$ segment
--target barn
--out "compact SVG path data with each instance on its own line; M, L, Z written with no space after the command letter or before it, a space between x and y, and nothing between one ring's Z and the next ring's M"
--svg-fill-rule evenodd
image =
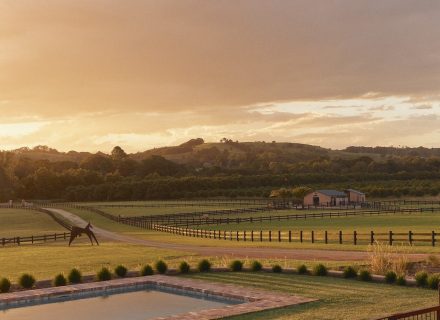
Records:
M352 204L359 204L365 202L366 198L365 193L353 189L349 189L342 191L327 189L323 189L317 190L311 192L304 197L304 206L336 206Z

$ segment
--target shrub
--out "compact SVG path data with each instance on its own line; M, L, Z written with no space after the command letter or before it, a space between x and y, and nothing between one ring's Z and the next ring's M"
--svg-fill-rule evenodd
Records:
M371 281L372 279L371 273L367 270L361 270L359 274L359 279L362 281Z
M34 277L32 275L25 273L19 279L19 284L22 288L29 289L33 287L36 281Z
M153 275L154 273L153 269L150 265L146 265L144 266L143 266L140 272L141 276L146 276Z
M112 275L109 269L105 267L102 267L102 269L98 271L97 276L97 280L100 281L104 281L111 280L112 276Z
M3 293L9 292L11 285L11 284L10 280L6 278L2 278L0 281L0 292Z
M126 276L128 271L126 267L122 265L118 265L115 269L114 271L117 276L121 278Z
M427 272L423 271L420 271L415 274L415 279L418 286L423 287L427 286L427 282L428 276Z
M243 262L239 260L236 260L232 261L230 265L230 269L235 272L243 271L242 270L243 266Z
M397 285L404 286L406 285L406 279L404 275L400 275L402 276L397 277L396 282Z
M262 267L262 265L258 260L257 262L256 260L252 262L251 265L251 270L255 272L261 271Z
M385 279L386 283L387 283L391 284L396 282L397 276L395 272L393 271L388 271L385 275Z
M202 259L198 264L198 270L201 272L209 272L211 269L211 263L206 259Z
M306 265L304 264L302 264L298 266L297 269L298 274L306 274L308 273L308 269Z
M180 263L179 268L180 273L189 273L190 269L190 265L185 261L184 261Z
M440 281L440 275L438 274L433 274L429 276L428 277L427 282L427 286L432 289L437 289Z
M82 275L80 271L78 270L79 269L73 268L68 275L68 279L69 283L75 284L83 282L82 281Z
M343 274L344 278L356 278L357 276L357 271L354 267L350 266L349 266L344 269Z
M276 264L272 266L272 271L275 273L281 273L282 271L282 267L280 265Z
M67 280L63 273L59 273L61 274L56 275L53 281L53 285L57 287L60 286L65 286L67 284Z
M314 266L313 270L313 274L317 276L326 276L328 271L327 270L326 266L322 264L318 264Z
M155 268L159 274L165 274L168 269L168 267L166 263L162 260L160 260L155 263Z

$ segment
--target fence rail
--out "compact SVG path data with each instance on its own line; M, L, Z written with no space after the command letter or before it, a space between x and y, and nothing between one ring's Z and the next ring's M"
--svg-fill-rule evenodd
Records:
M440 320L440 305L428 308L421 309L409 312L396 314L381 318L376 320Z
M63 233L57 233L41 235L37 235L18 237L6 237L0 238L0 243L2 246L11 245L31 244L38 243L53 241L64 241L70 238L70 232L65 232Z

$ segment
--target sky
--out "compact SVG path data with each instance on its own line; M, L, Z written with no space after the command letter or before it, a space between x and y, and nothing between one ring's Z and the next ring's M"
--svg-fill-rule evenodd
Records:
M440 1L436 0L270 0L199 1L187 0L86 0L1 0L0 5L0 150L12 149L24 146L47 145L62 150L109 151L117 144L132 153L155 147L179 144L197 136L214 143L224 137L241 141L271 141L307 143L335 149L352 145L413 146L440 147Z

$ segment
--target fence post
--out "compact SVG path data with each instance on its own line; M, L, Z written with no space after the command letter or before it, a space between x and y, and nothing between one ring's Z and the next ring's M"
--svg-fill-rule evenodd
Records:
M288 234L289 240L290 243L292 240L291 234L291 230L290 229Z
M281 232L279 229L278 234L278 242L281 242Z
M329 232L325 231L325 244L328 244L328 233Z
M435 238L436 234L435 231L432 231L432 246L435 246L436 239Z
M236 231L236 240L239 241L239 231Z
M246 241L246 231L243 231L243 240Z
M389 231L389 245L391 246L393 243L393 232L391 231Z
M264 241L263 240L263 232L264 231L260 230L260 242Z
M312 229L311 234L311 242L314 243L314 232Z
M251 242L255 241L254 240L254 233L252 229L251 231Z
M370 244L372 245L374 242L374 231L371 231L370 236Z
M271 235L271 230L269 230L269 241L270 243L272 239L270 238L272 238Z
M354 245L357 245L357 233L355 230L353 233L353 241Z
M342 244L343 243L342 232L343 231L339 231L339 244Z
M408 233L408 240L410 244L411 246L413 241L412 236L412 232L411 229Z

